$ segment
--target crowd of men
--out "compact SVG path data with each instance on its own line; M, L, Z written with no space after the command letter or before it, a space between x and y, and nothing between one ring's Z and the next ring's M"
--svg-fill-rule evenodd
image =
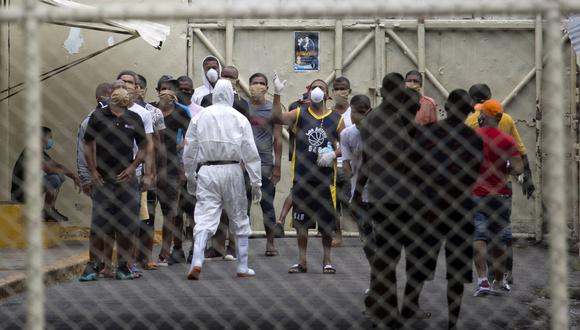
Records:
M448 286L449 328L456 328L465 283L472 283L472 262L477 270L475 296L510 293L512 281L511 176L522 174L524 193L529 199L535 190L526 151L514 123L485 84L475 84L467 91L460 88L451 92L445 102L446 119L438 120L436 101L422 94L423 80L421 72L389 73L383 78L381 92L382 102L374 108L366 95L352 95L351 82L345 77L337 77L330 86L320 78L312 81L299 99L282 112L281 95L287 83L275 74L272 82L264 73L255 73L249 78L250 93L248 101L238 94L238 69L232 66L223 67L215 57L209 56L202 61L202 86L194 88L190 77L161 76L156 85L157 101L146 103L147 79L132 71L121 71L111 83L101 83L96 90L97 107L80 124L77 149L78 175L55 162L45 153L46 218L56 219L55 194L64 182L64 175L70 176L93 201L90 242L90 259L80 281L92 281L104 276L130 280L143 276L143 271L185 262L191 263L187 279L200 280L204 259L218 257L227 260L238 260L237 277L251 277L257 275L248 265L248 239L251 234L249 212L251 202L261 205L266 238L265 256L277 256L275 236L290 210L297 238L298 259L287 271L292 274L307 273L308 229L317 228L323 244L322 274L336 274L330 250L342 244L340 220L349 212L358 225L364 253L372 269L365 301L368 316L395 329L403 326L406 319L431 317L419 307L419 298L424 282L433 278L440 247L445 249ZM289 128L292 189L278 218L274 209L275 188L281 177L282 125ZM397 304L396 265L405 250L407 280L400 312ZM156 203L163 213L162 240L159 255L152 257ZM187 259L183 248L184 232L193 232L193 243ZM44 129L46 151L53 145L49 128ZM273 101L265 98L271 82L273 87ZM17 178L13 183L23 179L22 163ZM112 255L116 243L116 268Z

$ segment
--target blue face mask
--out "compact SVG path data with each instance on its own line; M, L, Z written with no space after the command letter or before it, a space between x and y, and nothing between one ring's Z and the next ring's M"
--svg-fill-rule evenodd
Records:
M50 150L54 145L54 141L51 137L50 139L48 139L47 143L44 147L45 150Z

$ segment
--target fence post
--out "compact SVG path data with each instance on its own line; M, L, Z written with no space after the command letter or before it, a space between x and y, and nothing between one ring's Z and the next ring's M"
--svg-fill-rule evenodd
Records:
M546 145L550 146L551 153L545 162L547 168L545 182L545 188L549 193L545 194L546 206L546 217L549 222L549 238L551 310L551 329L568 329L568 309L567 246L568 238L566 234L567 230L566 217L567 213L566 180L565 154L566 140L568 134L564 124L564 101L566 88L564 86L564 68L562 46L560 42L561 34L561 15L557 4L554 0L554 5L546 13L547 24L546 28L547 50L552 52L546 65L545 74L547 81L545 95L550 96L545 98L544 115L546 119L542 123L545 129Z
M27 307L26 328L30 330L35 329L44 329L44 291L42 265L42 234L43 226L41 215L43 205L41 185L42 176L41 165L41 114L40 71L39 22L37 16L35 15L38 1L34 0L27 0L22 4L27 13L24 23L26 69L25 82L27 89L27 96L25 100L25 109L27 121L26 157L25 168L26 177L25 182L25 192L26 200L24 212L26 225L26 238L27 244L26 267Z

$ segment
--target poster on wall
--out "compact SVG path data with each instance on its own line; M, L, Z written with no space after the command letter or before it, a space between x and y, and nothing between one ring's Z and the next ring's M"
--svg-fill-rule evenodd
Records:
M294 33L294 50L295 54L294 59L294 72L318 72L319 70L319 32L311 32L313 31L303 32L298 31Z

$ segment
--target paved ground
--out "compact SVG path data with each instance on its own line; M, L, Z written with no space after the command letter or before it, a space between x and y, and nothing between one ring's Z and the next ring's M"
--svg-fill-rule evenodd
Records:
M146 272L144 278L132 281L119 281L104 279L92 283L68 282L46 288L47 328L62 329L174 328L213 329L229 328L242 329L371 329L371 323L363 314L363 293L368 285L368 267L357 239L347 239L345 246L334 251L333 258L338 271L336 275L322 275L320 262L321 258L320 238L312 238L309 253L309 269L307 274L287 275L287 267L295 262L296 247L294 238L278 239L280 257L263 257L265 241L261 239L251 239L251 265L259 275L251 279L235 278L236 262L206 261L201 281L186 281L187 265L177 265L155 271ZM462 329L542 329L546 327L543 309L548 301L545 297L548 284L547 262L548 250L523 244L515 249L516 261L514 293L509 296L477 298L471 296L473 285L467 285L460 323ZM430 322L418 321L410 326L415 329L443 329L446 325L446 313L444 268L439 266L434 281L426 283L421 300L423 308L434 313ZM0 301L0 329L21 329L24 324L25 295L19 294ZM579 272L571 272L571 282L580 284ZM572 315L573 328L579 325L578 314ZM404 277L402 261L399 265L399 278Z

